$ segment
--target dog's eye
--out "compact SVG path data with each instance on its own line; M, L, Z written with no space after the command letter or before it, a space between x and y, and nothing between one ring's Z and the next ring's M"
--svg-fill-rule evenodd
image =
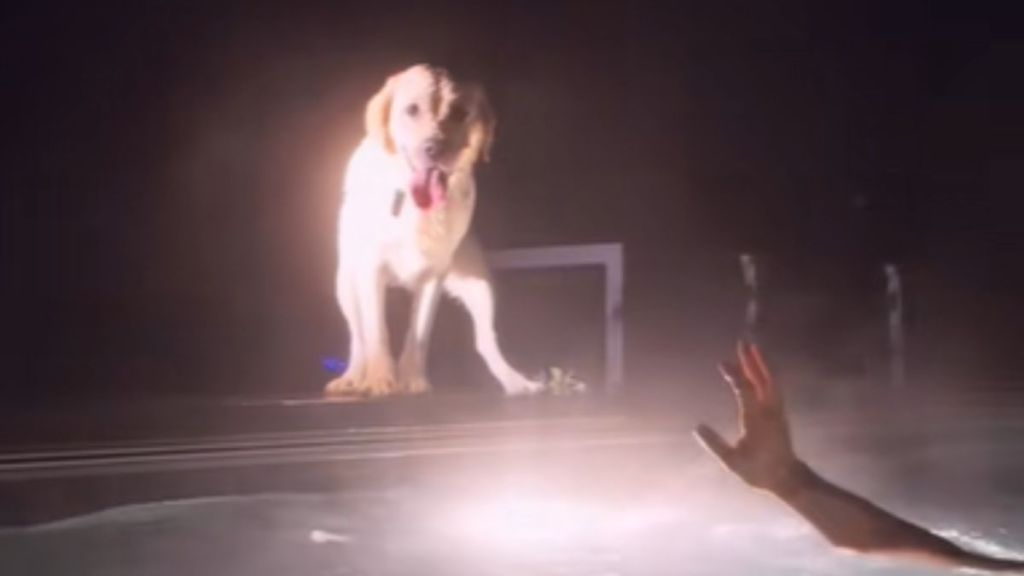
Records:
M405 113L411 117L415 117L419 114L420 110L419 106L415 103L410 103L405 108Z
M468 113L465 107L460 105L455 105L451 107L449 112L448 117L453 123L459 124L465 121L468 115Z

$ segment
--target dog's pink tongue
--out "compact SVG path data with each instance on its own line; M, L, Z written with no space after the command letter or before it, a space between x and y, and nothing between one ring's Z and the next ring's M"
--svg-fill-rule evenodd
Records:
M430 168L413 173L410 189L415 203L422 210L427 210L436 205L440 205L445 202L447 194L447 175L441 170L434 168Z

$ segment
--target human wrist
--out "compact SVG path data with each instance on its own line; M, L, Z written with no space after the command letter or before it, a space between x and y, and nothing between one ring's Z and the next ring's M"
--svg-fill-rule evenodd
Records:
M813 470L801 460L794 458L784 469L778 478L769 489L770 492L782 500L787 500L795 497L807 489L813 484L815 477Z

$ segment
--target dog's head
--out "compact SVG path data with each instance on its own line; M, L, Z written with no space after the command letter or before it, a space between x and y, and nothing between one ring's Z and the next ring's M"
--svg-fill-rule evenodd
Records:
M471 169L476 161L487 161L494 136L496 120L485 93L479 85L456 82L446 70L426 65L416 65L392 76L368 103L365 116L367 133L389 153L398 156L408 165L414 176L423 186L444 188L449 174L456 170Z

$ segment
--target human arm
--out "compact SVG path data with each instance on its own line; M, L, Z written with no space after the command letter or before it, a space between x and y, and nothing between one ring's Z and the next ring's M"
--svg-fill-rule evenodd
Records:
M990 557L964 549L952 542L882 509L873 503L824 479L795 454L781 392L768 371L758 349L742 342L738 349L739 365L722 365L722 374L735 393L739 407L741 435L735 444L730 445L715 431L702 423L696 430L697 438L722 464L752 487L775 495L805 519L834 546L854 552L915 560L930 564L954 568L968 568L1000 572L1024 572L1024 562Z

